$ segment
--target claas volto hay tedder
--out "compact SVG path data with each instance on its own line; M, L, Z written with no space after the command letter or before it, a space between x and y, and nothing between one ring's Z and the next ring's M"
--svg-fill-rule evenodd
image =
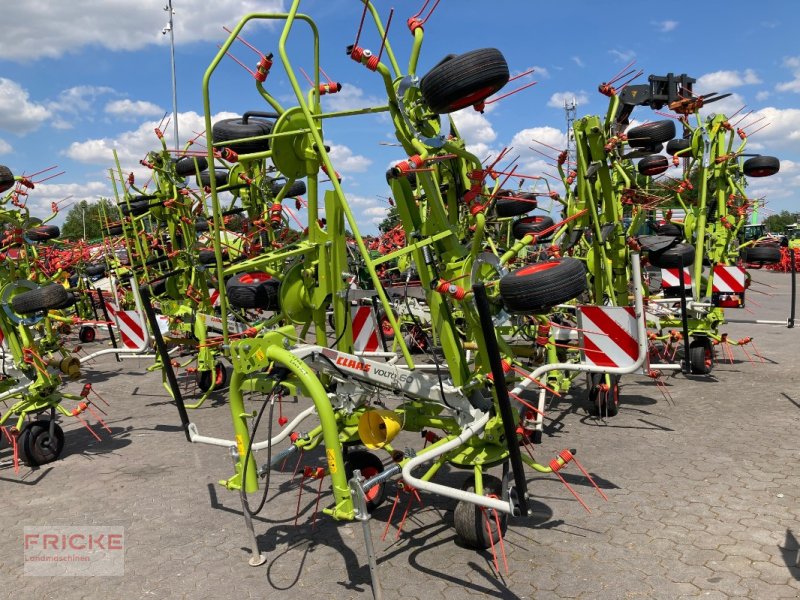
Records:
M372 501L390 478L400 476L406 486L457 500L455 524L458 535L469 544L486 549L500 540L510 514L528 515L528 498L524 464L541 473L556 472L575 459L568 449L544 465L519 450L532 439L524 416L541 425L541 411L513 392L511 403L507 385L516 382L519 394L530 383L545 387L543 381L518 368L518 358L508 338L495 332L512 329L511 314L542 315L586 291L586 271L579 260L568 258L540 261L510 270L509 266L536 236L528 234L503 253L487 236L487 217L497 194L484 183L489 173L465 146L448 114L463 107L480 106L510 80L506 60L497 49L484 49L447 57L421 78L415 73L424 35L423 21L416 15L407 22L414 40L407 68L400 68L375 6L365 1L382 41L377 54L355 43L347 48L349 57L375 74L385 93L387 104L343 112L324 112L320 96L338 89L337 83L320 83L318 32L312 18L298 12L299 0L284 14L248 14L238 23L207 70L203 87L209 165L222 156L248 185L264 176L264 163L289 186L306 179L308 225L295 241L232 260L225 252L224 210L219 194L233 178L210 176L209 183L218 282L234 281L245 290L221 295L222 346L234 365L228 394L235 439L227 440L200 435L195 424L186 423L191 440L231 447L236 473L222 484L240 492L253 546L252 564L262 563L250 517L265 506L272 468L291 454L324 446L325 466L318 471L331 479L332 503L323 512L337 520L368 520ZM369 253L325 143L323 125L327 120L386 111L406 155L387 174L407 243L381 256ZM209 88L218 65L247 23L260 20L284 20L276 57L262 53L255 75L257 92L272 108L258 134L244 118L227 123L224 141L214 134ZM414 361L378 272L382 264L407 260L419 279L436 347L426 362ZM397 351L355 352L352 313L354 294L353 253L365 273L359 298L369 291L393 333ZM313 82L310 90L302 89L285 46L292 31L298 26L309 27L313 41ZM312 403L275 435L272 429L273 406L285 395L309 398ZM243 331L229 332L227 315L241 304L244 297L248 306L272 312ZM297 104L285 109L265 84L272 68L282 67ZM396 434L440 430L425 447L400 450L391 445ZM470 472L462 489L431 481L445 464ZM313 417L320 423L302 435L294 432L300 421ZM252 511L247 496L263 486L260 508ZM387 453L391 466L369 452L349 449L359 445ZM240 154L229 149L242 140L261 143ZM266 441L253 440L268 408ZM570 363L556 368L595 371L592 366ZM254 452L267 450L267 462L259 468ZM246 409L245 398L261 400L256 411ZM487 473L491 467L503 467L501 480ZM275 197L269 210L282 211L281 198ZM322 192L321 177L330 177L330 188ZM374 568L374 554L367 534L368 554ZM276 446L288 438L290 446L278 452ZM544 375L551 367L545 363L536 372ZM345 227L353 233L349 250Z

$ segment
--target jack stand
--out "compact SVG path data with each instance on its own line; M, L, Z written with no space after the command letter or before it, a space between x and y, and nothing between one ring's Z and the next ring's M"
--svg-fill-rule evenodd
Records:
M248 562L250 566L256 567L264 564L267 560L265 555L261 553L258 547L258 542L255 533L252 519L247 501L243 483L240 488L240 498L242 505L242 513L244 517L245 525L249 533L251 544L251 556ZM231 454L235 465L238 460L238 454L235 447L231 447Z
M353 477L348 482L355 507L355 519L361 521L365 542L365 546L367 554L371 580L371 584L374 600L383 600L383 595L378 576L376 555L372 541L370 527L369 523L371 518L366 506L366 496L361 485L363 479L359 470L355 470Z

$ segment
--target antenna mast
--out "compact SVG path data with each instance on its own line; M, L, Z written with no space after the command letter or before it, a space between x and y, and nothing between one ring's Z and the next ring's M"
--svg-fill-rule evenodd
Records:
M170 47L171 69L172 90L173 112L174 142L174 149L179 149L178 115L177 108L176 71L175 63L174 40L174 18L175 12L172 6L172 0L167 0L167 4L163 10L168 12L169 18L168 22L162 30L162 35L170 34Z

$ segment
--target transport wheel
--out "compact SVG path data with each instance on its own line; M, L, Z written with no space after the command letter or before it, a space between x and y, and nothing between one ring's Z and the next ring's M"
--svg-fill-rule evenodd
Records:
M279 302L279 290L280 282L266 273L258 272L237 274L227 281L226 288L229 302L234 306L240 308L252 308L276 311L280 309Z
M307 190L305 182L297 180L299 181L294 181L287 191L284 197L287 198L296 198L294 197L305 195ZM285 184L285 182L273 182L270 186L271 193L274 195L278 194Z
M691 148L692 140L688 138L679 138L677 139L673 139L668 142L666 146L666 152L670 155L674 156L679 152L684 151L689 148ZM689 157L691 153L686 153L681 155L681 157Z
M58 459L64 447L64 432L57 423L53 423L53 436L50 435L50 420L37 420L25 427L20 435L19 446L21 450L23 460L30 466L37 466L49 463Z
M662 120L655 121L631 128L627 133L628 143L631 148L644 148L651 147L657 144L667 142L673 139L676 133L675 124L674 120Z
M665 172L670 167L670 161L666 156L660 155L651 155L643 158L638 162L637 167L640 174L647 176L654 176Z
M39 226L29 229L25 233L25 237L30 240L35 242L38 241L45 241L58 238L60 235L60 231L59 227L52 225L39 225Z
M96 329L93 327L84 325L80 328L78 338L83 343L88 343L93 342L96 338Z
M532 234L538 234L550 228L554 225L552 218L545 216L532 216L520 219L514 222L512 226L512 232L515 239L521 239L527 235ZM542 241L551 237L552 233L536 240Z
M238 154L245 154L269 150L270 146L269 139L258 139L227 144L224 142L266 135L271 133L274 121L248 115L242 117L220 120L213 124L212 129L213 144L221 146L225 146Z
M588 398L590 403L590 413L596 416L605 417L612 417L617 415L619 411L619 386L620 376L600 373L592 373L591 376Z
M515 194L506 190L501 190L497 195L498 197L495 204L495 215L500 218L518 216L526 214L537 207L537 199L535 194L529 193L523 193ZM502 197L514 194L514 198Z
M758 156L747 159L743 164L743 171L746 176L753 177L764 177L773 175L779 172L780 168L780 162L778 158L770 156Z
M59 284L51 284L46 286L18 294L11 299L11 306L14 311L19 314L28 314L60 307L70 299L67 290Z
M430 109L436 114L447 114L468 106L478 104L502 88L509 80L508 64L500 51L493 48L484 48L457 55L448 55L428 72L420 81L420 90L423 98Z
M500 294L507 308L512 312L533 313L547 312L554 306L577 297L587 289L586 272L583 263L576 259L567 257L556 260L534 263L511 272L500 279L499 288Z
M714 365L714 353L711 339L706 337L696 337L691 342L689 348L689 365L692 374L710 374Z
M500 524L500 530L498 531L497 522L491 509L484 510L471 502L459 501L456 506L454 513L454 525L458 538L467 546L479 549L486 549L499 542L500 536L506 533L508 522L508 515L504 513L497 513ZM502 498L502 482L496 477L484 474L482 478L484 495L492 495ZM462 487L466 491L475 492L475 476L470 476Z
M6 166L0 164L0 193L2 193L13 187L15 181L14 176L11 170Z
M206 158L198 156L196 157L185 156L175 160L175 168L176 174L180 177L185 177L195 175L197 171L204 171L209 166Z
M695 250L693 245L681 243L671 246L666 249L658 251L650 251L648 254L649 261L652 266L662 268L680 268L682 259L684 267L688 267L693 264L695 256Z
M779 246L769 245L764 245L762 246L754 246L743 249L741 255L745 263L778 264L781 260L781 254Z
M359 470L365 479L369 479L384 471L384 467L379 457L372 453L365 450L355 450L347 453L345 460L345 471L348 481L352 478L355 470ZM370 514L385 501L385 482L370 488L366 493L366 500L367 510Z
M221 187L228 184L229 171L222 169L214 169L214 176L216 187ZM197 184L202 187L210 187L211 183L211 173L208 171L202 171L196 179Z
M199 388L202 392L206 392L212 388L212 371L206 370L208 371L196 371L196 382ZM227 383L228 376L227 374L227 370L223 364L217 363L213 372L215 380L214 383L214 389L222 389Z

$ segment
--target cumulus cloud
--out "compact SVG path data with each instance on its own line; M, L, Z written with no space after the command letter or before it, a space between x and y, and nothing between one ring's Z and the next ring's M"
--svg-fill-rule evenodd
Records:
M0 154L8 154L12 152L13 150L12 146L9 143L2 139L0 139Z
M340 145L329 142L330 146L330 150L329 154L335 169L341 173L357 173L367 171L373 161L365 156L354 154L350 148L344 145Z
M340 92L334 94L323 96L321 100L324 110L335 111L344 111L384 105L386 104L386 99L368 95L360 87L347 84L343 84Z
M793 80L787 82L783 82L776 85L776 91L788 91L800 93L800 56L794 57L786 57L783 61L783 66L786 67L792 71L794 78Z
M771 95L769 91L764 90L758 92L755 97L757 101L763 101L767 99Z
M110 101L105 107L105 112L117 116L125 118L130 118L163 115L165 111L159 106L153 103L146 101L133 101L129 99Z
M752 69L747 69L743 72L727 70L723 70L705 74L699 77L695 85L695 91L699 93L720 92L745 85L750 85L762 83L762 81L756 72Z
M582 68L585 67L585 64L579 56L575 56L571 57L571 59L577 66Z
M152 44L167 44L167 37L161 34L169 16L164 11L165 0L107 0L100 11L95 0L73 0L69 2L54 2L47 0L28 0L4 4L3 18L5 22L15 24L3 33L3 43L0 47L0 59L23 62L48 57L57 57L92 44L113 51L139 49ZM202 40L220 40L223 35L221 25L233 26L242 15L253 12L281 12L284 8L283 0L216 0L212 2L193 3L191 10L177 6L174 20L176 44L185 44ZM257 23L262 27L265 21Z
M576 105L582 105L588 103L589 99L587 93L582 90L578 92L566 91L553 93L547 103L548 106L564 110L565 103L569 103L574 101Z
M612 49L607 52L616 58L616 60L620 62L629 62L634 59L636 55L635 51L629 49L627 50Z
M53 113L43 105L31 101L28 91L12 80L0 77L0 129L18 134L24 134L38 129Z
M678 21L670 20L666 20L662 21L653 21L651 22L660 32L665 33L670 32L676 29L679 23Z
M31 213L43 217L51 214L51 204L55 202L59 203L59 214L53 221L57 223L62 222L72 204L85 200L90 203L97 201L99 197L113 197L113 191L109 182L97 181L90 181L86 183L47 183L37 184L34 190L29 193L27 205Z

